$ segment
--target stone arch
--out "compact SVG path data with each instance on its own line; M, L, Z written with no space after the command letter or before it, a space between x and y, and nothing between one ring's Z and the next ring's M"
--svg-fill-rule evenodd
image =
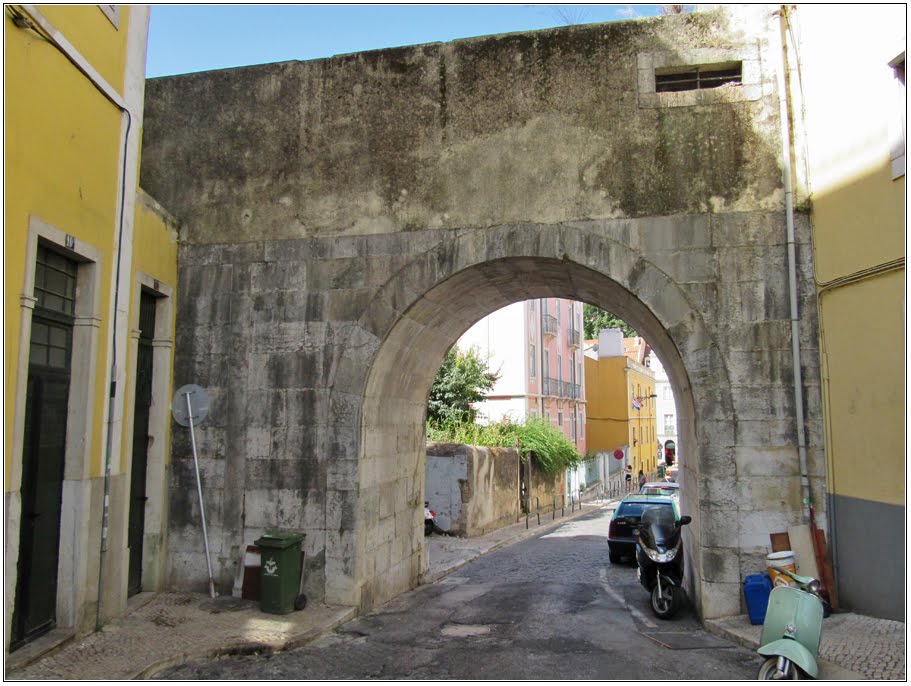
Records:
M688 542L688 584L700 610L702 597L715 591L702 573L703 553L715 554L702 542L703 521L712 519L715 504L700 497L701 475L712 466L706 456L720 433L726 445L735 442L736 424L725 358L704 315L677 282L630 244L637 233L620 221L548 225L524 224L443 234L435 245L409 262L381 287L352 331L332 383L333 402L359 398L357 456L349 465L348 478L327 487L344 489L333 500L347 502L354 528L327 539L326 601L371 607L415 586L425 565L419 506L423 497L424 434L423 427L427 391L446 351L469 326L487 314L515 301L544 297L565 297L585 301L614 311L641 332L660 356L678 397L680 454L695 456L680 467L687 486L683 508L694 517Z

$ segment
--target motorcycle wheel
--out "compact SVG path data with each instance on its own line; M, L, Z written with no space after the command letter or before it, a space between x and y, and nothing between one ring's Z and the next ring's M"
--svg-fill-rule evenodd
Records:
M659 594L659 587L657 583L651 592L651 608L654 615L660 619L669 619L677 612L680 602L680 589L674 586L662 586L663 593Z
M759 670L757 677L758 680L800 680L802 677L802 672L793 662L787 661L788 668L786 673L780 672L777 667L778 657L770 657L764 661Z

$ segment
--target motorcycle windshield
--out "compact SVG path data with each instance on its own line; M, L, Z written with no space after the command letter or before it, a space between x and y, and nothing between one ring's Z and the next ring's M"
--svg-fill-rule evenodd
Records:
M672 545L678 532L675 515L672 507L651 505L645 508L641 516L640 529L647 529L654 544L663 547Z

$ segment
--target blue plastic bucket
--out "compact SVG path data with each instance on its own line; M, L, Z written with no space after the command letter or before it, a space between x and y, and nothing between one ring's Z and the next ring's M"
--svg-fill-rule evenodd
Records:
M744 582L743 589L747 607L748 614L751 624L756 625L763 624L768 606L769 596L773 586L772 582L768 574L753 574L746 577Z

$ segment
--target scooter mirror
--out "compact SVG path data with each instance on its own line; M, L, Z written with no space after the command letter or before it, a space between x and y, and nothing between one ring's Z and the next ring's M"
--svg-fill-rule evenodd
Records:
M684 515L676 522L676 526L679 527L691 523L692 519L689 515Z

